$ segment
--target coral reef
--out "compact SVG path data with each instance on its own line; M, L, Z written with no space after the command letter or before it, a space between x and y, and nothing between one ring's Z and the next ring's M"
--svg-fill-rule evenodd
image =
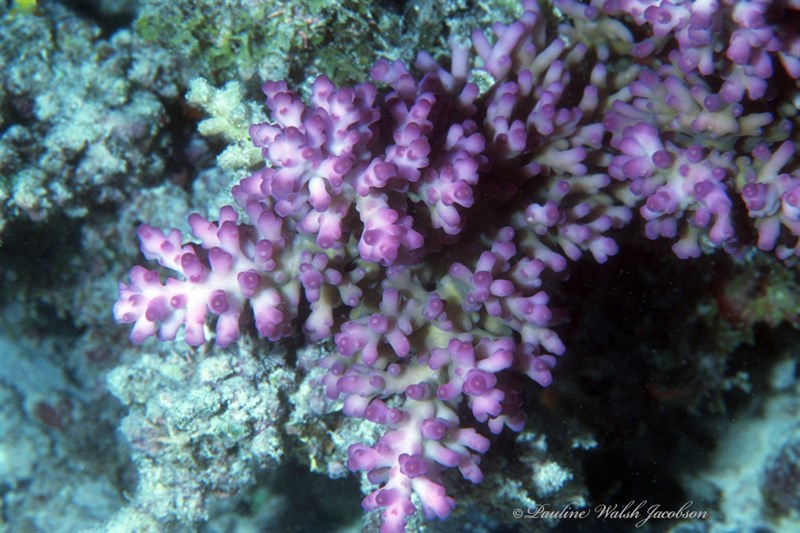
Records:
M118 31L111 39L103 38L99 27L66 14L62 5L40 6L49 16L1 14L4 37L0 43L0 66L4 73L0 91L0 101L3 109L0 136L0 229L17 218L39 221L63 214L73 218L82 218L101 205L119 205L138 188L154 184L163 177L166 167L162 151L172 140L166 126L170 120L159 98L174 98L180 90L169 75L173 61L164 54L150 51L129 31Z
M162 282L158 272L136 266L120 289L113 313L119 322L133 324L131 339L136 345L153 336L164 342L180 336L192 347L206 344L209 315L213 316L215 345L224 348L241 337L241 324L251 318L259 336L274 342L292 336L296 320L310 343L332 338L337 350L317 363L329 372L320 380L330 400L343 396L343 414L386 426L376 442L349 445L347 466L378 486L361 503L366 511L382 509L382 532L402 531L419 506L427 518L447 518L456 503L444 487L443 474L452 467L473 484L483 479L479 458L491 445L484 433L523 430L521 374L543 386L549 385L555 360L566 348L553 329L564 315L550 306L543 284L588 251L601 264L619 251L609 231L626 225L639 210L648 239L681 237L671 248L679 258L698 257L704 249L720 248L738 257L754 244L734 230L734 199L744 203L755 227L757 247L793 264L800 255L800 171L781 172L794 161L795 146L788 140L797 110L780 104L775 112L748 113L739 101L764 97L763 80L772 75L770 57L741 51L741 33L762 27L767 6L707 12L700 6L653 30L655 36L675 35L681 45L648 66L631 65L617 78L610 75L624 59L606 50L593 56L585 42L551 37L539 4L523 0L523 15L510 25L495 23L491 40L477 29L471 39L478 66L472 67L471 49L454 43L448 70L423 51L416 59L417 76L401 62L382 59L371 68L372 82L339 88L323 75L314 81L307 104L282 81L263 84L270 121L251 125L250 135L268 164L231 189L237 206L223 205L215 222L193 213L188 244L177 229L164 233L145 223L138 231L144 256L178 275ZM623 11L637 23L670 21L672 4L652 5L640 14L636 2L588 6L566 1L555 4L586 24L608 24ZM797 83L798 36L773 30L760 37L782 61L788 83ZM731 15L730 67L708 68L691 58L716 51L702 47ZM668 44L664 41L630 42L629 54L641 58ZM716 95L703 77L720 70L725 81ZM492 84L475 84L472 68ZM584 77L572 75L583 63Z
M279 428L286 416L278 396L295 387L293 373L274 364L249 357L250 351L243 347L242 352L204 358L199 366L192 367L181 364L183 359L191 357L188 353L175 353L173 361L157 365L146 357L131 366L118 366L108 377L110 391L131 408L119 428L132 448L140 479L129 506L142 510L154 521L177 520L191 524L208 518L204 499L208 493L234 494L254 481L254 468L278 464L283 456ZM119 512L123 516L131 513L123 507ZM195 459L186 462L187 455Z
M57 361L60 355L74 351L63 342L32 343L9 338L4 335L0 336L2 360L0 367L0 425L4 429L0 444L0 479L2 483L2 499L0 527L3 531L61 531L64 524L81 524L85 528L101 528L124 500L117 488L118 477L124 469L124 463L118 459L114 436L114 430L120 413L116 407L102 408L107 395L96 389L75 383L72 370L64 368ZM74 350L80 356L80 350Z
M158 0L144 0L133 26L145 41L158 44L187 57L186 67L179 75L185 84L198 74L218 85L237 79L253 89L265 79L289 79L300 83L324 73L338 83L357 81L379 57L401 58L410 56L418 50L446 50L449 37L464 37L475 27L489 23L499 16L510 16L519 9L518 2L506 0L489 4L452 1L369 2L320 0L246 2L239 0L222 4L212 1L181 3Z
M758 526L783 531L791 531L800 516L797 506L797 444L800 433L800 411L797 401L796 359L786 359L783 364L776 365L774 374L785 373L785 376L773 376L772 389L779 393L761 405L759 410L744 414L743 418L721 433L718 447L708 465L700 472L686 475L683 482L692 496L710 507L719 501L720 510L710 522L713 530L749 529Z
M798 2L643 0L412 0L265 2L54 2L0 4L0 266L0 531L293 531L320 530L409 531L635 530L695 532L790 528L796 523L798 366L800 339L798 100ZM664 514L639 527L634 516L600 516L599 508L631 508L644 501L669 511L689 505L699 515ZM561 508L589 515L582 519L547 513Z

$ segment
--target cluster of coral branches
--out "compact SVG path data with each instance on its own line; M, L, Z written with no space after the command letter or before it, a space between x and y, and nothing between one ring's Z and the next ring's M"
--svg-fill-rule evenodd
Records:
M301 328L309 342L331 339L336 349L318 363L328 371L321 384L330 398L343 398L343 412L386 427L379 441L350 446L348 468L365 472L377 488L362 502L365 510L383 509L383 532L400 532L419 504L427 517L447 517L455 503L444 488L442 473L454 467L470 482L481 482L480 457L490 446L489 433L522 429L521 392L531 380L547 387L556 358L566 350L553 328L564 315L549 306L543 283L587 252L600 264L618 251L612 232L641 216L647 237L673 239L675 255L686 258L717 249L740 255L755 246L791 263L800 259L800 172L795 151L800 71L800 34L782 18L799 20L795 3L663 0L553 1L553 8L525 0L519 20L473 33L471 45L454 45L448 68L422 52L412 70L399 61L380 60L372 69L371 80L352 87L335 87L325 76L316 80L306 103L282 81L263 84L271 121L251 126L252 141L261 148L267 165L232 188L236 206L222 206L215 222L192 214L190 242L175 229L165 233L146 225L139 229L143 254L176 274L164 282L156 271L134 266L129 284L121 284L114 317L133 326L132 341L185 339L191 346L205 343L209 335L223 348L253 325L259 335L275 342Z

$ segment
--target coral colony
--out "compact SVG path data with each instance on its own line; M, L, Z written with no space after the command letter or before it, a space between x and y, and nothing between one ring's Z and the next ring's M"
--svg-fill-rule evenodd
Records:
M382 509L382 532L399 532L419 506L426 517L447 517L456 503L444 487L443 472L454 467L473 484L481 482L480 458L490 448L490 434L522 430L521 391L533 381L547 387L557 357L566 349L553 328L565 315L549 306L545 283L587 252L600 264L618 251L612 234L640 214L647 238L668 238L677 257L688 258L718 249L737 256L756 246L793 265L800 256L800 172L791 135L797 126L800 36L790 20L798 20L799 2L622 0L595 1L553 0L553 8L525 0L520 20L473 33L471 46L454 44L448 68L422 52L411 69L399 61L380 60L371 70L371 80L352 87L336 87L323 75L312 84L308 103L282 81L263 84L271 121L251 126L250 135L268 163L231 189L236 206L222 206L216 221L191 214L192 239L188 244L176 228L164 233L145 224L138 231L144 256L177 274L163 282L156 271L134 266L114 308L116 321L133 325L131 341L174 340L182 328L188 345L206 343L208 321L215 323L214 342L223 348L238 339L251 318L259 335L276 342L301 327L309 343L332 338L336 350L318 363L328 371L321 384L331 399L342 398L344 413L385 427L378 442L350 445L348 468L364 472L377 488L362 501L365 511Z

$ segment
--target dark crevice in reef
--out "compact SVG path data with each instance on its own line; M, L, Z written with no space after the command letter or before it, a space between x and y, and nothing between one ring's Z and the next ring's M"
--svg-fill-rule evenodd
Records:
M591 428L599 445L585 456L584 467L591 504L620 504L649 498L668 508L678 507L686 500L677 480L671 474L672 463L680 447L678 441L700 449L708 438L699 434L684 405L667 405L654 398L654 389L669 370L682 375L681 363L670 359L679 349L675 329L683 327L682 318L693 313L693 298L706 283L704 271L696 262L681 263L657 260L666 255L647 253L652 243L641 243L622 247L618 255L599 266L588 258L573 266L571 278L562 286L563 293L583 297L570 299L569 322L560 332L568 346L568 354L560 360L557 375L560 400L582 425ZM679 335L692 336L692 332L684 331Z
M221 139L207 139L198 137L197 126L202 114L190 106L181 96L175 100L160 99L165 112L163 132L166 137L163 142L170 144L169 156L166 160L165 174L174 184L191 194L193 181L202 170L214 166L217 157L227 146ZM186 94L187 88L181 87L179 94Z
M54 306L52 293L77 285L76 273L70 266L70 258L80 254L80 222L66 217L54 217L46 222L35 222L25 219L14 220L4 230L0 250L0 263L2 270L0 281L0 304L4 307L24 304L20 311L23 315L19 324L23 329L22 334L73 336L79 334L70 318L59 313Z
M127 2L124 10L113 12L104 11L100 2L89 0L61 0L62 4L74 12L80 17L92 22L100 27L104 38L110 37L116 31L123 28L130 27L136 15L135 10L137 2Z
M569 302L569 321L557 329L568 348L554 372L554 390L563 411L574 413L575 421L591 430L599 444L583 460L590 505L648 501L665 509L677 509L689 499L676 475L682 472L698 472L708 463L717 444L716 425L708 422L724 413L725 418L752 407L759 395L723 386L723 380L745 371L755 392L767 388L766 369L773 367L767 359L782 351L778 345L798 336L792 327L769 328L758 324L753 330L759 354L740 338L734 342L720 332L729 331L714 298L712 284L734 270L733 259L718 253L687 261L673 260L667 244L637 238L635 226L623 232L619 254L600 266L587 257L572 266L570 278L561 285L560 293L571 298L553 297L560 304ZM593 527L609 527L608 531L641 530L620 521L592 521ZM564 521L557 531L578 531L576 521ZM785 339L769 343L769 336ZM774 345L776 349L764 349L764 344Z
M326 476L309 472L308 466L295 463L285 463L272 471L264 473L258 485L267 486L269 491L285 495L288 500L285 511L278 514L272 521L270 526L272 531L290 533L301 533L311 531L334 531L358 522L362 515L360 504L361 498L357 480L353 476L342 479L331 479ZM304 513L297 513L296 509L304 509Z

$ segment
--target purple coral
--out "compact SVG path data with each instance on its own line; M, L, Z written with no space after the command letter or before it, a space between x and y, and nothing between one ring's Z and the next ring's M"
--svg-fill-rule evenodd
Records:
M615 0L604 4L610 15L627 14L639 26L650 27L652 35L637 43L633 51L634 56L646 57L660 50L670 36L678 47L668 52L669 59L685 73L699 73L706 76L721 74L724 80L720 95L725 102L740 102L746 93L750 101L765 97L769 79L775 74L776 68L781 68L790 79L800 84L800 36L794 31L786 31L768 22L782 3L763 0L743 2L732 0L716 0L697 2L682 0ZM797 9L797 6L786 5L783 9ZM726 62L722 68L718 62Z
M763 250L775 250L778 257L786 260L800 257L800 170L790 174L779 172L794 156L797 148L786 140L772 153L763 143L754 147L752 155L755 165L751 168L744 169L740 177L741 195L750 216L754 219L758 235L757 247ZM796 239L794 243L790 241L785 244L777 244L782 230Z
M145 257L182 275L183 281L172 278L162 283L157 272L134 266L130 274L131 284L120 284L118 300L114 308L115 319L121 323L134 323L130 339L137 344L154 335L161 340L174 340L181 325L185 325L185 341L191 345L199 345L207 341L204 330L208 311L217 316L216 343L223 347L240 337L239 324L246 300L250 303L259 334L271 340L282 338L291 331L291 321L297 315L298 283L275 265L281 264L282 249L285 242L280 221L260 204L253 203L248 206L250 219L258 222L254 225L237 225L238 216L230 205L220 209L219 222L211 222L194 213L189 219L193 235L200 243L182 245L182 236L174 228L167 235L145 224L138 231Z
M800 185L788 118L741 103L744 94L758 98L777 58L794 81L797 39L763 24L763 1L742 9L726 1L718 12L707 2L625 1L555 2L566 16L555 38L537 2L524 0L521 19L472 35L472 49L455 45L449 70L420 53L413 73L400 61L380 60L371 71L373 81L340 88L323 76L314 81L306 103L282 81L263 84L270 120L249 129L255 145L261 148L268 166L235 185L232 195L251 223L240 223L234 207L222 207L217 223L193 214L189 221L196 243L185 244L177 229L165 234L146 225L139 230L143 254L179 276L162 283L157 272L134 266L129 284L121 284L114 318L133 325L132 341L175 339L182 325L188 344L203 344L207 318L216 316L216 343L224 347L238 338L246 304L251 307L257 334L273 341L290 335L307 302L302 329L309 341L332 339L337 350L318 362L327 372L320 384L330 399L342 398L344 413L385 427L376 443L354 443L348 450L350 470L363 471L376 487L362 502L367 511L383 509L383 532L402 531L418 497L426 517L447 517L455 505L441 474L452 467L475 484L483 478L479 460L492 443L487 435L524 428L521 374L542 386L550 385L556 359L566 348L554 330L564 314L552 305L544 284L587 252L600 264L619 251L611 231L626 226L638 210L648 238L674 238L673 252L683 259L717 247L736 253L749 244L736 231L742 203L755 223L758 246L790 262L800 256ZM484 92L468 80L477 70L494 81ZM632 23L653 31L637 44L629 27ZM627 60L662 52L662 56L644 66ZM720 87L709 77L726 60ZM714 34L725 29L722 48ZM602 32L621 37L614 44Z

